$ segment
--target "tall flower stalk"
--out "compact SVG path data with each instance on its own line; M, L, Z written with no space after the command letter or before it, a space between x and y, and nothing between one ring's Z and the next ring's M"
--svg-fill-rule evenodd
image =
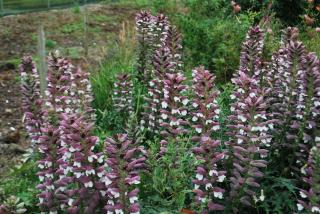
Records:
M247 34L246 39L242 45L242 48L240 56L240 64L239 69L240 71L245 73L251 77L256 77L259 81L261 77L262 65L262 53L264 45L264 34L262 30L259 26L255 26L250 28Z
M71 110L66 112L61 115L60 130L60 146L59 153L61 157L58 161L60 167L57 173L59 176L59 182L63 187L59 193L62 209L66 209L70 213L91 213L97 210L101 197L100 189L103 184L100 180L98 167L103 164L103 157L101 153L97 153L93 151L99 139L93 135L93 130L95 119L94 112L91 106L92 97L91 92L91 85L88 77L90 75L79 68L73 72L70 79L72 83L68 94L66 95L65 104L67 107L70 103Z
M22 106L24 113L24 124L31 141L31 147L35 147L39 146L39 137L41 136L42 116L42 112L41 108L43 102L40 91L40 82L39 75L37 71L36 66L31 57L32 56L25 56L22 60L20 67L21 81L21 91L23 95L22 100Z
M144 112L142 114L142 119L140 122L142 129L146 129L152 133L159 133L160 124L163 120L160 116L161 102L163 95L162 90L164 86L164 80L165 74L169 73L173 65L171 61L170 52L169 48L163 47L156 51L153 59L154 73L155 74L154 79L149 82L149 86L147 87L148 93L145 98Z
M196 135L192 138L198 145L192 149L194 153L201 164L196 168L196 178L192 181L195 185L194 191L196 194L196 202L203 207L202 213L208 213L211 211L223 210L225 208L217 201L222 198L225 191L218 185L226 179L226 171L220 170L218 165L224 157L224 153L220 151L221 142L218 140L213 140L211 137L212 133L217 131L221 128L218 121L220 110L216 99L219 94L218 90L214 88L214 83L215 77L207 70L205 70L202 66L193 70L193 83L192 88L194 92L194 97L192 101L192 113L193 128L195 129Z
M44 105L44 121L41 130L43 135L39 138L40 142L39 151L42 157L38 162L39 171L37 174L39 177L40 183L37 188L41 191L38 197L40 201L39 206L42 211L52 213L52 214L57 213L60 208L59 198L55 193L58 191L63 191L64 187L63 183L57 182L59 178L56 172L61 166L63 169L63 164L57 161L62 157L58 150L61 148L59 121L61 120L62 112L66 112L67 108L64 102L67 98L66 94L70 88L70 78L72 74L73 67L69 61L59 57L51 56L49 60L49 68L47 80L48 80L48 87L46 91L46 97Z
M171 73L182 73L183 66L182 57L182 41L181 34L180 34L175 26L170 26L167 32L166 45L170 50L170 55L171 61L173 65L171 69L170 68Z
M104 178L107 186L106 192L107 204L104 208L108 214L140 214L140 207L138 201L138 197L139 189L135 186L140 183L139 171L145 168L145 152L143 148L138 146L134 142L130 140L126 134L118 134L113 138L107 138L105 142L105 149L108 156L106 160L108 167Z
M166 75L165 73L164 86L162 90L163 96L161 103L161 110L160 108L161 117L160 124L163 129L161 132L161 135L169 139L171 138L175 138L179 135L188 133L186 127L189 122L185 119L188 112L187 104L189 103L189 99L184 94L187 90L187 85L184 85L183 82L186 78L181 74L173 74L167 73Z
M147 86L149 82L152 78L154 74L152 71L152 62L155 51L162 47L165 47L166 45L167 36L170 24L167 17L162 14L159 14L156 16L151 15L151 13L147 11L142 11L136 15L136 24L138 43L139 52L138 57L138 65L137 69L138 73L137 77L140 82Z
M154 18L149 11L142 11L136 15L136 28L137 32L138 50L138 57L137 64L138 62L137 70L138 74L137 75L138 80L144 83L145 84L147 84L150 79L150 67L149 65L151 61L153 52L152 54L153 47L152 49L153 34Z
M259 182L259 178L263 177L262 169L267 166L267 161L263 159L266 158L268 154L268 148L271 144L271 138L267 133L269 129L266 114L266 103L263 96L264 93L259 86L257 78L250 78L247 74L240 71L239 74L240 78L232 80L236 86L236 90L231 96L232 100L237 97L237 101L231 105L231 114L228 119L233 122L229 126L230 130L229 134L232 154L231 155L233 163L232 175L230 179L231 183L230 197L232 208L234 212L239 212L239 205L252 206L258 201L257 192L260 186ZM260 197L260 201L265 198Z
M133 83L130 75L125 73L121 73L117 75L117 80L114 84L114 86L115 86L113 99L114 105L117 111L128 116L132 114L133 112Z
M298 173L301 169L307 162L310 149L315 145L315 141L316 137L319 137L319 124L318 126L320 115L320 90L319 86L320 82L320 67L319 60L314 53L310 53L301 55L301 66L297 74L297 82L298 86L297 91L297 97L296 106L294 110L294 118L292 123L290 127L291 129L288 135L289 139L295 142L294 144L295 160L294 167Z
M305 183L306 188L300 190L300 197L298 200L297 207L298 211L306 210L308 214L309 213L320 213L320 158L320 145L318 142L310 151L310 153L307 164L305 165L303 169L305 173L303 180Z

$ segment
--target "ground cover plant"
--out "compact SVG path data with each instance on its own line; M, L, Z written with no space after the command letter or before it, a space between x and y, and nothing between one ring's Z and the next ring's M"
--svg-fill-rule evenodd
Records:
M101 213L114 214L163 213L320 213L319 167L320 163L320 62L316 55L308 51L300 40L298 28L286 28L283 32L279 48L268 61L264 55L267 28L258 25L250 27L241 46L239 66L233 73L231 82L221 88L214 73L199 65L190 71L186 70L182 49L183 36L164 14L153 14L149 11L142 11L136 15L136 42L125 41L122 45L135 44L136 49L134 66L130 67L127 61L113 69L126 70L114 72L113 77L106 77L108 86L101 86L97 75L90 78L89 73L74 65L67 59L54 52L48 56L48 67L47 89L44 94L40 93L39 75L32 57L25 55L20 66L25 128L32 143L33 155L20 172L29 176L32 190L30 194L39 200L22 203L15 197L5 198L5 194L0 194L0 213ZM94 101L94 97L104 88L109 89L102 100ZM98 107L96 113L92 106ZM123 57L128 53L120 53Z

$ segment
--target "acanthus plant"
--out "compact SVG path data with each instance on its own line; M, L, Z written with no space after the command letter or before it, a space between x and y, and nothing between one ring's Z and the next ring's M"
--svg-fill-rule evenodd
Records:
M161 100L160 118L160 125L164 129L159 133L167 139L176 139L180 135L186 134L188 131L186 126L190 124L187 122L188 106L189 101L188 97L184 93L187 92L188 86L183 84L186 79L183 74L175 74L167 73L164 78L162 92L163 96Z
M152 33L154 18L149 11L142 11L136 15L136 29L137 33L138 49L138 55L137 64L138 62L137 71L137 76L138 80L147 84L150 79L149 74L150 76L150 69L149 65L152 59L152 48L151 48L153 40L153 33Z
M160 13L156 15L158 16L154 16L154 25L152 30L153 36L153 44L154 50L156 50L166 45L166 41L168 36L168 32L170 24L167 17L163 14Z
M262 29L258 26L255 26L250 28L247 34L246 39L243 43L242 45L242 49L240 55L240 61L239 70L245 73L251 77L255 77L259 82L262 77L262 67L263 69L262 60L262 55L264 44L264 33ZM238 75L238 73L235 74Z
M272 88L270 92L267 97L268 106L268 110L271 118L275 119L275 132L279 131L278 129L285 117L286 112L286 108L289 96L290 88L289 90L291 76L290 72L290 66L292 70L292 65L288 61L288 50L290 43L296 41L298 30L295 28L291 28L289 27L283 31L281 42L281 46L279 50L272 55L272 59L270 64L264 77L264 81L266 86ZM278 149L278 144L274 144L273 147ZM279 136L283 135L281 132Z
M126 134L118 134L113 138L107 138L105 142L105 149L108 156L106 160L107 167L107 171L105 171L104 181L106 185L106 190L107 203L104 208L107 214L140 214L140 207L138 201L138 196L139 190L136 185L140 184L140 171L146 168L145 162L146 158L145 156L146 152L142 146L138 146L136 142L130 140Z
M319 139L319 133L320 103L320 69L319 60L314 53L305 53L301 55L301 64L297 73L297 97L296 104L294 110L293 120L288 134L288 138L289 142L294 142L293 147L295 154L295 163L293 163L293 167L299 172L304 173L302 168L307 162L309 153L311 148L315 145L316 140Z
M121 73L117 75L116 79L117 79L115 83L114 84L115 89L114 90L114 94L113 98L114 106L118 112L119 112L127 116L131 115L133 112L133 84L132 79L130 74L122 73Z
M81 212L88 213L93 213L97 208L101 199L101 192L98 191L104 186L101 170L101 165L103 168L103 154L94 152L95 147L99 139L93 135L94 119L94 113L90 105L93 99L91 93L91 85L88 78L89 74L78 68L71 76L71 86L69 92L66 96L65 103L66 107L72 99L72 111L61 114L60 131L60 146L59 153L61 158L56 163L60 164L57 174L59 175L59 182L63 186L57 194L60 200L61 208L66 210L70 213L77 213Z
M307 162L308 151L312 146L309 142L311 137L306 132L313 132L315 125L313 114L317 114L316 112L312 112L310 108L310 103L318 96L311 93L313 89L312 83L315 76L310 78L313 74L313 69L314 65L308 65L308 57L311 61L309 53L308 55L302 43L297 40L298 30L294 28L289 28L284 31L284 35L282 41L282 46L278 52L274 54L273 63L268 75L271 77L271 86L272 90L268 97L269 110L275 123L274 129L271 133L274 137L275 141L273 146L279 167L281 171L289 176L300 177L300 168ZM281 158L285 155L289 158L285 159Z
M153 56L156 50L160 48L165 46L167 37L167 33L169 29L169 22L167 17L162 14L159 14L156 16L151 15L151 13L147 11L142 11L136 15L136 21L137 36L139 51L138 56L137 77L140 82L147 86L150 80L152 80L152 64Z
M142 118L140 122L142 129L146 129L153 133L159 133L160 123L162 120L160 116L161 101L163 97L162 90L164 86L164 80L165 74L170 73L171 69L172 69L173 65L171 61L170 52L169 48L165 47L158 49L155 53L153 60L154 72L154 78L149 83L148 89L148 93L145 97L145 101L144 112L142 112Z
M268 135L269 125L266 115L266 102L263 96L265 93L260 87L257 79L249 77L246 73L239 71L239 78L232 80L236 87L235 91L231 96L232 99L237 100L231 106L231 114L228 119L232 121L229 127L231 158L233 166L230 179L231 183L230 198L230 205L234 212L239 212L240 204L247 206L253 206L259 200L263 201L264 199L263 190L261 190L261 194L258 200L257 191L260 187L259 180L263 175L263 168L267 167L267 162L265 159L268 154L268 147L270 147L271 141L271 136Z
M20 67L21 81L22 102L22 106L24 113L24 121L25 127L29 136L31 140L31 145L33 148L39 146L39 137L41 136L42 116L42 112L41 107L43 103L42 97L40 91L40 81L38 72L35 64L30 56L25 56L22 60Z
M60 191L64 192L64 185L60 182L58 182L59 178L57 173L56 173L60 166L63 168L65 167L57 161L62 157L58 150L61 148L59 123L63 112L67 112L69 108L65 105L65 101L68 99L66 95L71 85L70 80L73 68L74 68L70 62L62 58L51 56L49 59L49 67L47 80L48 82L48 86L46 92L46 98L44 98L43 115L44 115L43 124L41 128L42 134L39 139L40 141L39 151L41 155L41 160L38 161L39 172L37 174L41 183L37 186L40 191L39 198L40 202L39 204L41 211L50 213L51 214L58 213L60 206L58 195L56 193ZM65 179L67 183L71 180Z
M171 69L170 68L171 73L183 73L182 68L183 70L182 53L182 39L181 34L180 34L175 26L169 26L167 33L166 42L166 48L167 46L170 50L170 54L171 62L173 65Z
M196 135L192 138L197 144L192 150L198 160L201 164L196 168L196 178L192 181L195 185L194 191L196 194L196 203L202 207L202 213L208 213L211 211L220 211L225 209L220 203L225 191L219 183L224 182L226 175L226 171L219 169L219 165L225 156L223 152L221 152L221 141L212 139L212 133L216 132L220 129L219 120L218 122L220 110L217 101L217 99L219 92L214 85L215 76L203 67L200 67L193 70L193 83L192 88L194 92L194 97L192 101L192 105L193 109L191 110L192 122Z
M92 107L93 98L92 91L92 86L90 82L90 73L83 70L79 67L75 70L75 71L71 77L72 84L70 90L70 95L72 96L76 96L76 99L72 100L75 105L75 112L81 114L85 115L87 121L94 123L95 123L96 119L96 116L95 111Z
M310 153L307 164L304 167L305 174L303 178L306 187L300 190L300 198L298 199L297 208L299 212L306 209L307 213L320 213L320 145L319 140L316 145L310 151Z

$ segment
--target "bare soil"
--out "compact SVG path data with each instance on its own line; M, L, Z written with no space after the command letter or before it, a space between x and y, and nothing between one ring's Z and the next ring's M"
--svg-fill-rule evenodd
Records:
M57 49L63 54L72 59L76 64L81 62L82 66L93 68L98 65L105 58L107 45L116 41L122 22L129 20L134 20L134 16L137 11L137 8L113 5L95 4L97 5L87 5L86 9L88 16L88 31L87 36L84 36L83 11L82 7L80 12L77 8L24 14L4 17L0 19L0 178L7 173L12 166L18 163L24 150L28 148L28 142L26 139L22 122L21 100L18 67L19 60L25 53L36 55L37 51L37 31L39 24L44 26L47 41L46 43L48 52ZM84 42L88 47L88 54L85 56Z

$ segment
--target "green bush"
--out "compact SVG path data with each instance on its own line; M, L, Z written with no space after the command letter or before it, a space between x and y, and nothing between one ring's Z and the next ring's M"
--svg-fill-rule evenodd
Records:
M181 15L178 20L178 24L183 34L183 42L185 59L187 70L192 68L201 64L215 72L218 82L224 83L228 81L238 66L238 61L240 53L241 44L249 27L253 24L257 13L253 12L249 12L238 16L233 15L229 4L224 3L224 1L205 1L201 3L198 1L190 1L187 5L189 8L189 15Z

